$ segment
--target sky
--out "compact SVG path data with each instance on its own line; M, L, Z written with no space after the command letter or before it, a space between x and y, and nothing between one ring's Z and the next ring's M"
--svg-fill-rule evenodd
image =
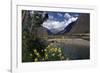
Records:
M47 20L43 22L42 26L49 30L52 34L56 34L62 31L65 31L65 28L73 22L77 21L78 17L79 17L79 13L75 13L63 12L47 12L48 16L48 19Z

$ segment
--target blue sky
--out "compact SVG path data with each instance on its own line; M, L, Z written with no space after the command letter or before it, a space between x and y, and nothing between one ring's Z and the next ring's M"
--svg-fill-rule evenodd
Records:
M48 17L47 21L44 21L42 25L44 27L48 29L51 33L56 34L62 31L65 31L65 28L73 22L77 21L78 17L79 17L79 13L75 13L63 12L47 12L48 16Z
M64 19L64 17L65 13L53 12L48 12L49 19L51 15L53 18L53 20L58 21L63 21Z
M59 12L47 12L49 17L52 16L53 20L58 21L64 21L65 19L70 17L71 16L75 17L76 15L76 17L79 16L79 13L71 13ZM66 18L65 15L65 14L67 14Z

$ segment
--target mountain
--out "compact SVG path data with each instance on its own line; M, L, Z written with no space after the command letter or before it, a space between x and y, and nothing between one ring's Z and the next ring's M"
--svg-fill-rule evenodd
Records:
M90 14L86 13L88 14L84 13L86 14L80 14L79 18L78 18L77 22L75 22L72 28L69 32L68 34L72 34L85 33L90 33Z

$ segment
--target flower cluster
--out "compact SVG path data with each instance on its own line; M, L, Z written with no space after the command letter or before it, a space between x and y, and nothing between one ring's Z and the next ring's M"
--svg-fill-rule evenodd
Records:
M62 52L61 48L54 47L50 45L49 44L45 50L45 60L49 61L53 61L56 60L54 61L59 60L64 60L65 58L62 53Z

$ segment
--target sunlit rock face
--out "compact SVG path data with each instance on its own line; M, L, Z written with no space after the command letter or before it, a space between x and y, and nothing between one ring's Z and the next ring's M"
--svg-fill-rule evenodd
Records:
M68 29L71 27L69 27L68 26L73 24L70 23L76 22L79 16L79 14L77 13L67 13L53 12L48 12L48 19L47 20L43 22L42 26L48 30L53 34L63 33ZM66 29L65 30L65 28L66 28ZM69 31L70 30L68 30L68 31ZM68 28L67 28L67 27L68 27Z

